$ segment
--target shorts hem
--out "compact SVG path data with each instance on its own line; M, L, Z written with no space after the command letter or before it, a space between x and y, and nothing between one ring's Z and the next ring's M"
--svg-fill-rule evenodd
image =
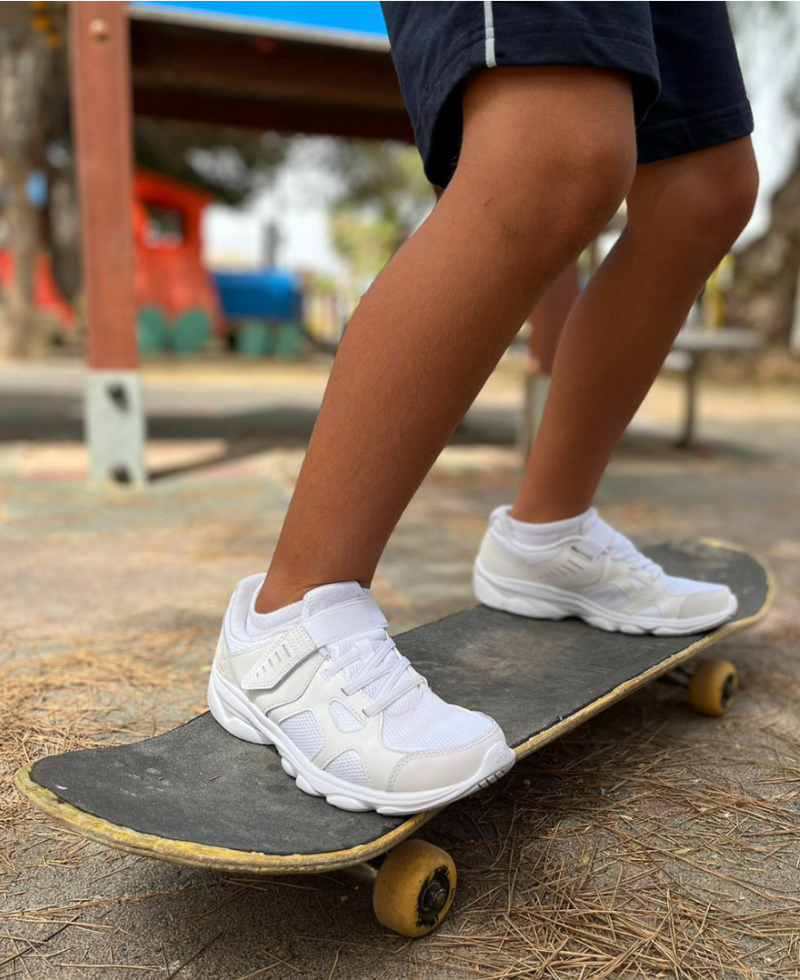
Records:
M708 148L750 135L754 127L752 112L749 101L745 100L732 106L662 123L651 127L644 125L637 131L638 153L637 162L642 165Z
M602 34L573 30L568 50L564 50L565 31L538 31L534 27L511 38L495 35L496 67L542 67L555 66L588 67L627 72L633 79L635 118L638 123L659 96L660 88L657 62L651 49L627 36L607 32ZM445 188L453 174L460 150L460 144L445 148L437 145L437 131L459 86L477 70L493 70L485 64L485 36L481 33L460 47L436 81L421 97L417 115L422 125L415 129L426 177L434 184ZM528 34L535 35L537 43L535 50L525 41ZM614 42L614 50L609 50L609 40Z

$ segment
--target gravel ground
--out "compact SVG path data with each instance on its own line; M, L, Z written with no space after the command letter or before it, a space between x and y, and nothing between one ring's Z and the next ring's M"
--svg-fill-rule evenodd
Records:
M291 408L285 428L311 415L324 379L320 371L287 369L265 396L258 371L237 382L222 373L184 373L176 381L154 367L147 382L163 416L179 420L151 449L150 464L163 475L144 492L90 490L83 482L85 453L63 420L76 410L73 379L52 387L50 408L36 399L47 373L18 381L0 417L0 432L24 418L32 436L0 444L0 549L3 783L0 816L5 874L0 885L0 977L97 980L143 976L235 980L253 976L335 978L557 977L561 980L599 980L603 977L749 978L800 977L800 655L800 400L793 393L711 388L703 395L703 445L688 454L670 446L680 391L660 382L616 456L599 494L602 512L623 530L644 538L709 535L736 541L766 556L778 575L779 597L769 619L723 646L742 674L742 694L727 718L714 722L691 713L680 690L653 685L522 763L498 787L449 810L422 833L453 852L461 874L457 904L443 928L413 943L384 931L371 916L369 889L337 876L249 880L169 866L105 849L55 829L19 799L7 778L16 766L47 752L142 736L171 727L199 710L218 625L232 583L267 561L302 457L302 431L259 446L223 427L208 438L202 420ZM381 565L375 592L398 632L469 604L469 565L490 508L510 499L520 471L512 447L467 443L447 449L403 518ZM500 372L473 415L471 431L509 432L517 389Z

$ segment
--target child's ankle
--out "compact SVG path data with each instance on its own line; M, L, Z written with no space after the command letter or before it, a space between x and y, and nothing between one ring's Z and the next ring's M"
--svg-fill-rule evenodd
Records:
M567 508L553 504L539 504L532 506L520 506L518 501L509 510L509 517L515 521L526 524L537 525L548 525L582 519L588 513L589 507L585 507L581 509Z
M295 583L281 583L271 580L268 575L256 599L254 606L256 612L262 616L279 610L302 600L306 593L316 586L312 585L299 585Z

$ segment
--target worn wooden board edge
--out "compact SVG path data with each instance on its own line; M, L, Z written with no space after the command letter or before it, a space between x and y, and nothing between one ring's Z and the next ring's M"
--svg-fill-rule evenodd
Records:
M90 814L62 800L55 794L31 779L31 767L24 767L15 774L15 785L21 794L56 823L84 838L133 854L156 859L169 863L209 870L259 875L315 873L349 867L381 856L412 834L439 811L430 811L414 815L398 827L372 842L347 849L316 854L272 855L260 852L250 852L161 837L136 831Z
M440 808L412 815L402 824L373 841L347 849L316 854L272 855L261 852L250 852L160 837L133 830L82 811L32 780L30 765L16 772L15 784L20 793L56 823L84 838L130 853L170 863L203 869L257 875L314 873L345 868L380 857L414 833L440 812ZM727 623L634 678L622 683L606 694L517 746L515 752L518 760L545 746L637 690L729 636L762 620L773 606L777 585L768 563L761 557L736 544L712 538L701 538L698 543L747 554L763 569L767 587L765 601L755 614Z

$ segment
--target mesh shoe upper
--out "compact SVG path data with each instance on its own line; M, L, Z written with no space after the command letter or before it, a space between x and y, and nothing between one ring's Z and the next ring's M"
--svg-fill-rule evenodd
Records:
M484 714L446 703L433 692L388 636L382 615L369 592L353 582L326 585L309 592L292 616L278 617L276 627L255 640L247 631L247 615L264 577L253 576L239 583L225 617L216 665L227 681L246 690L249 700L318 768L349 782L391 790L397 786L408 791L421 778L408 763L419 757L425 760L424 783L438 778L443 785L463 778L494 741L506 745L497 724ZM325 642L315 645L314 636L323 635Z

